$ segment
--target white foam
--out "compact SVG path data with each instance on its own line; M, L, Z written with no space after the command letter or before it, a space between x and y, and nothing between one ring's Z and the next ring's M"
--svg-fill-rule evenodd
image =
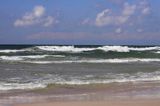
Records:
M154 53L160 54L160 51L158 51Z
M105 84L117 82L117 83L132 82L139 82L156 81L160 81L160 72L159 71L155 72L147 73L139 72L132 75L128 74L129 73L117 74L109 73L106 75L101 76L97 77L100 79L95 79L98 78L94 75L86 75L79 77L81 76L67 76L68 80L64 79L63 76L59 76L59 79L57 75L56 78L57 79L59 80L53 80L53 83L51 79L50 82L47 83L51 83L58 84L66 85L64 84L71 85L75 85L92 84Z
M0 50L0 53L10 53L23 52L27 50Z
M139 62L160 62L160 59L156 58L155 59L153 58L124 58L120 59L91 59L77 60L66 60L52 61L23 61L27 63L43 64L49 64L54 63L58 64L67 63L124 63Z
M0 59L4 60L13 61L20 61L26 59L39 59L44 58L49 56L56 57L66 57L63 55L29 55L27 56L0 56Z
M55 62L52 61L23 61L24 63L28 63L41 64L50 64Z
M160 47L157 46L153 47L138 47L140 48L135 47L121 46L107 46L97 47L91 48L87 47L89 48L83 47L85 48L80 48L72 46L37 46L39 49L47 51L62 52L80 52L89 51L98 50L102 50L106 52L110 51L121 52L137 51L145 51L156 50L160 50Z
M160 47L159 46L151 47L136 47L120 46L110 46L94 47L82 47L78 48L80 47L68 46L35 46L38 48L42 50L48 51L59 52L76 52L74 53L79 52L89 51L98 50L102 50L106 52L110 51L121 52L137 51L145 51L156 50L160 50ZM0 50L0 53L14 53L19 52L30 51L34 50L33 51L35 50L31 48L30 49L26 49L16 50L17 49L13 50L9 50L11 49L5 50Z
M160 81L160 72L158 71L155 72L147 73L139 72L134 74L124 73L121 74L109 73L105 75L99 75L99 77L96 76L98 75L83 75L79 76L67 75L56 75L48 74L38 79L37 80L36 82L24 83L8 83L0 82L0 90L4 90L4 91L8 90L25 89L30 89L43 88L47 87L48 84L52 84L71 85L79 85L96 84L105 84L118 82L117 83L133 82L137 83L142 82L149 82L156 81L156 82Z
M97 50L103 50L107 52L110 51L123 52L129 52L129 48L126 46L105 46L101 47L98 47Z
M15 83L6 83L0 82L0 90L3 90L1 91L6 90L10 90L23 89L30 89L41 88L45 88L46 86L46 85L39 83L25 83L27 84L23 83L25 84Z
M123 52L136 51L146 51L155 50L159 50L160 48L160 47L157 46L153 47L137 47L139 48L135 47L121 46L102 46L104 47L99 47L96 49L100 49L106 51L110 51Z
M130 50L137 51L146 51L155 50L159 50L160 48L160 47L150 47L138 48L131 48L133 47L129 48Z
M8 61L19 61L24 59L18 56L0 56L0 59Z
M37 59L44 58L48 56L51 56L49 55L30 55L28 56L18 56L22 58Z
M97 49L95 48L76 48L73 46L37 46L39 49L49 51L62 52L77 52L90 51Z
M35 59L39 59L47 57L51 56L49 57L66 57L63 55L30 55L26 56L17 56L23 58Z

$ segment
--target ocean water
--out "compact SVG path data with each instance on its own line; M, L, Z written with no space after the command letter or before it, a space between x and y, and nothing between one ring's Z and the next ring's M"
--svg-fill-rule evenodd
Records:
M52 46L20 45L1 45L0 48L0 92L5 92L13 90L24 90L40 88L45 88L48 84L73 85L105 84L112 83L121 83L132 82L136 83L151 82L160 82L160 46Z

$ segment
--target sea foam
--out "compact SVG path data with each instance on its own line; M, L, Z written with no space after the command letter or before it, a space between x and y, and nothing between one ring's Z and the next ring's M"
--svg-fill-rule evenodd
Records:
M98 84L102 84L117 83L121 83L132 82L136 83L145 82L150 82L155 81L153 82L160 81L160 72L158 71L156 71L154 72L147 73L143 72L138 72L134 74L125 73L117 74L113 73L109 73L105 75L99 75L99 77L96 76L98 75L86 75L80 76L74 75L60 75L48 74L45 76L38 79L34 82L24 83L8 83L0 82L0 90L3 91L9 90L24 89L30 89L45 88L50 84L66 85L81 85Z
M21 52L28 51L23 49L21 50L0 50L0 53L12 53Z
M91 59L77 60L66 60L52 61L25 61L25 63L29 63L42 64L49 64L53 63L57 64L68 63L126 63L141 62L160 62L160 59L156 58L155 59L153 58L124 58L120 59L116 58L118 59L114 58L116 59Z
M136 47L120 46L110 46L94 47L82 47L80 48L72 46L38 46L36 47L42 50L48 51L59 52L76 52L74 53L79 52L83 52L87 51L100 50L107 52L110 51L119 52L123 52L138 51L146 51L155 50L159 50L160 48L160 47L157 46L153 47L138 47L140 48Z
M27 56L0 56L0 60L13 61L19 61L27 59L40 59L45 58L50 56L51 57L58 57L56 58L61 57L66 57L63 55L29 55Z

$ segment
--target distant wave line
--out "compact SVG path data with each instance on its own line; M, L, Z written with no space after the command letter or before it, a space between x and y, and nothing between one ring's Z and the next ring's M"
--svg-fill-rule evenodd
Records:
M120 59L117 58L113 59L93 59L79 60L67 60L61 61L63 60L55 61L24 61L22 62L28 63L43 64L49 64L53 63L57 64L70 63L125 63L140 62L160 62L160 59L156 58L155 59L153 58L124 58Z

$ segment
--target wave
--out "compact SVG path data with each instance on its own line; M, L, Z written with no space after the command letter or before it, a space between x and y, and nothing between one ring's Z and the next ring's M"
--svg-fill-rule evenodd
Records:
M0 53L11 53L22 52L27 51L29 50L22 49L20 50L0 50Z
M38 48L42 50L48 51L59 52L76 52L74 53L79 52L92 51L97 50L101 50L107 52L111 51L118 52L123 52L138 51L147 51L156 50L160 50L160 47L159 46L151 47L137 47L139 48L135 47L121 46L110 46L94 47L85 47L81 48L72 46L35 46Z
M158 51L154 53L160 54L160 51Z
M97 78L97 75L85 75L81 76L65 75L56 75L48 74L45 76L41 78L37 79L38 80L34 82L24 83L10 83L0 82L0 91L12 90L21 89L30 89L45 88L49 85L53 84L54 85L73 85L81 85L98 84L103 84L116 83L114 82L118 83L135 82L139 83L140 82L147 82L156 81L160 81L160 72L158 71L154 72L146 73L140 72L133 74L123 73L119 74L109 73L105 75L99 75Z
M160 50L160 47L158 46L154 46L156 47L149 47L137 48L130 47L129 49L135 51L147 51L156 50Z
M43 84L39 83L26 83L22 84L18 83L8 83L0 82L0 90L5 91L6 90L10 90L23 89L33 89L40 88L44 88L47 87Z
M78 53L90 51L101 50L105 52L113 51L114 52L123 52L138 51L147 51L156 50L160 50L160 47L159 46L149 47L137 47L121 46L107 46L91 47L84 47L68 46L34 46L36 47L32 47L25 49L27 48L23 49L19 49L15 50L17 49L0 50L0 53L11 53L24 52L28 51L27 52L33 51L32 52L34 51L35 52L38 50L46 51L57 52L67 52Z
M27 59L40 59L48 57L52 56L50 57L66 57L63 55L29 55L27 56L0 56L1 61L2 60L11 61L21 61Z
M0 56L0 60L9 61L23 62L28 63L42 64L59 63L59 64L62 63L123 63L140 62L160 62L160 58L124 58L126 57L122 58L117 58L103 59L97 58L99 57L93 58L76 58L75 56L75 58L68 56L70 57L64 59L60 59L61 58L67 57L64 55L28 55L24 56L18 55L20 56ZM37 60L39 59L46 59L44 60ZM54 59L55 58L59 58L59 59ZM54 58L52 58L53 56ZM33 61L30 61L31 60Z
M96 48L102 50L107 51L111 51L120 52L124 52L137 51L145 51L158 50L160 49L160 47L157 46L153 47L138 47L140 48L135 47L121 46L104 46L102 47L101 47Z
M124 58L120 59L91 59L77 60L65 60L61 61L63 60L55 61L25 61L23 62L28 63L43 64L49 64L53 63L57 64L68 63L126 63L141 62L160 62L160 59L156 58L158 59L154 58L156 59L150 58Z
M19 61L24 59L18 56L0 56L0 60L15 61Z
M75 77L70 77L70 79L66 81L67 80L61 79L60 81L54 82L54 84L71 85L77 85L92 84L101 84L116 83L114 82L118 83L133 82L140 82L155 81L160 81L160 72L158 71L154 72L148 73L139 72L135 74L131 75L127 73L121 74L116 74L116 75L112 73L110 73L106 75L99 76L99 79L96 79L94 78L98 76L92 75L87 75L82 78L78 77L77 78Z
M39 49L49 51L62 52L77 52L90 51L97 49L95 48L76 48L73 46L37 46Z

